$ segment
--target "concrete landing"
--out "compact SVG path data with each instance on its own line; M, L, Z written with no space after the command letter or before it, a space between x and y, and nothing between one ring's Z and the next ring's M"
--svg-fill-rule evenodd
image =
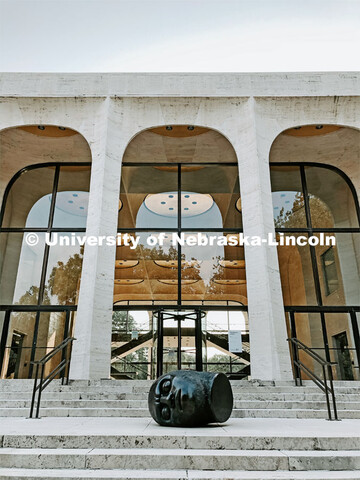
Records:
M360 420L352 420L332 421L317 419L292 419L252 418L242 419L232 418L224 424L219 425L215 424L198 428L162 427L151 419L125 417L113 418L71 417L31 419L14 417L1 418L0 425L0 436L15 435L28 435L41 436L45 435L80 436L129 436L136 435L185 437L212 436L222 437L231 436L242 438L247 437L277 437L318 438L335 437L339 439L352 437L360 449Z

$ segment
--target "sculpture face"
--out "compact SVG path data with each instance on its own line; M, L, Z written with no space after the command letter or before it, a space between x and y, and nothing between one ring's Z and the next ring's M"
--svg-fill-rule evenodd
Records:
M169 426L194 426L203 425L217 420L211 405L211 400L214 388L214 380L220 374L215 374L190 371L174 371L159 378L152 386L149 393L149 409L152 416L160 425ZM231 402L230 412L226 419L230 415L232 407L232 394L230 385L226 377L223 376L230 388ZM225 399L225 403L229 405L229 394L225 392L228 398Z

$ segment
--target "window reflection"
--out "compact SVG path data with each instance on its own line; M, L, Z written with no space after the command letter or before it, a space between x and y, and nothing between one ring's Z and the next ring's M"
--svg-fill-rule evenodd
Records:
M24 304L33 305L37 304L38 300L45 245L45 233L37 233L39 240L38 245L30 246L25 241L25 234L21 233L0 233L1 247L1 256L2 260L1 271L0 292L2 304ZM44 303L49 303L49 297L44 297Z
M291 228L306 227L306 219L304 198L301 181L300 171L300 167L284 166L271 166L271 178L274 222L276 228Z
M7 196L3 222L1 227L10 228L21 228L25 227L34 228L48 227L51 198L53 189L55 167L43 167L33 169L22 173L14 182Z
M225 236L232 232L236 235L242 227L242 210L237 165L178 165L164 166L159 165L149 166L127 165L123 166L119 211L119 234L129 233L124 226L131 225L135 230L132 234L140 237L140 244L135 250L122 246L117 248L114 298L115 302L128 300L132 302L146 300L170 305L176 303L196 304L227 299L246 301L246 285L244 251L240 247L202 246L194 247L180 246L172 243L172 232L178 235L193 236L187 229L209 230L204 235ZM167 229L163 246L150 247L146 243L146 236L150 234L152 228ZM230 269L229 262L240 260L239 265L233 264ZM149 233L144 233L135 229L148 229ZM211 234L209 229L219 229ZM181 253L179 272L178 258ZM236 269L241 263L241 272ZM155 238L160 232L153 232ZM219 230L226 229L224 233Z
M37 230L46 227L50 236L53 228L60 227L66 229L61 235L70 237L72 228L85 229L87 214L88 195L90 178L90 165L69 165L63 164L36 168L24 172L15 180L10 189L6 201L5 211L2 227L9 228L17 227L32 229L38 240L34 245L29 245L26 241L28 233L2 232L0 236L2 260L0 286L1 302L5 304L53 304L76 305L81 271L83 250L79 247L50 246L45 244L45 233ZM51 206L54 207L54 216L51 215ZM54 192L56 197L54 206L53 198ZM41 284L41 278L46 280Z
M343 177L335 171L328 168L310 166L306 166L305 169L307 188L312 200L317 197L318 201L310 200L310 210L313 227L322 228L358 227L358 222L353 194L349 186Z

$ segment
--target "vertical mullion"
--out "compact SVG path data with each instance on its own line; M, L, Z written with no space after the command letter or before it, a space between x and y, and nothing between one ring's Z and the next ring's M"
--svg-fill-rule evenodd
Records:
M3 363L5 355L6 348L6 344L9 330L10 320L11 311L6 309L5 313L1 339L0 344L0 374L1 372L3 367ZM6 375L6 372L3 373Z
M356 312L352 310L348 313L350 313L351 323L352 324L353 336L355 344L355 348L357 356L358 362L358 368L360 365L360 339L359 330L357 322Z
M42 305L45 290L45 286L46 274L48 263L49 254L50 246L45 243L44 253L41 274L38 297L37 305ZM57 165L55 169L55 173L54 177L51 202L48 222L47 233L51 234L51 230L53 223L57 189L58 187L60 167ZM40 317L40 313L38 310L36 317L32 345L30 362L31 362L34 361L39 327ZM31 378L33 367L34 366L30 363L29 378Z
M60 165L56 166L54 179L52 195L52 199L51 203L50 210L48 225L48 229L51 229L53 225L53 220L55 207L57 191L58 187L60 170Z
M331 361L330 354L328 339L327 329L326 324L325 314L324 312L320 312L321 321L323 338L324 343L326 360L329 362Z
M58 186L59 176L60 167L58 165L55 170L54 182L53 183L52 197L49 216L47 232L51 235L51 231L53 223L54 213L55 208L56 196ZM42 302L45 289L45 284L47 265L48 264L49 250L50 249L49 245L45 244L44 254L42 268L40 284L39 289L38 302L37 302L39 306Z
M177 184L178 190L178 211L177 209L178 214L177 231L179 237L181 234L182 223L181 220L181 164L178 164L178 186ZM181 246L178 242L178 249L177 247L178 255L178 294L177 305L181 305L182 301L181 282Z
M317 263L315 247L310 245L309 244L312 267L315 291L317 302L319 306L322 306L322 298L319 277L319 272ZM304 198L305 210L306 215L307 227L309 230L308 236L312 236L313 234L310 209L306 178L304 166L300 166L301 180Z

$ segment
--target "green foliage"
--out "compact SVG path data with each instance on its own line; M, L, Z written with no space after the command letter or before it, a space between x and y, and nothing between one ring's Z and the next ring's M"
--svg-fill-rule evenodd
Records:
M59 304L72 305L76 303L76 298L78 291L78 283L80 278L83 258L83 254L81 250L80 254L77 253L70 257L66 263L59 261L57 264L52 270L49 278L47 287L51 295L57 296Z
M112 321L112 330L115 331L125 331L129 332L136 329L135 320L133 316L129 313L128 316L126 311L115 311L113 312Z

